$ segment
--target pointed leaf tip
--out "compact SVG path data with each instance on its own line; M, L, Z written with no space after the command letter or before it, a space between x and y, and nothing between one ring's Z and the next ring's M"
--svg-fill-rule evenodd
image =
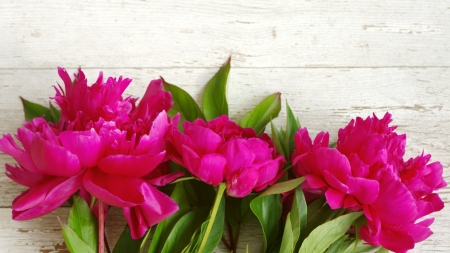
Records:
M239 124L240 126L245 127L249 127L254 128L258 135L262 133L269 122L278 116L281 109L281 93L278 92L271 95L262 100L256 107L249 112Z
M203 99L203 108L204 114L207 120L211 120L218 117L222 115L228 115L228 105L226 95L226 85L230 68L230 63L231 57L218 71L208 82L205 89Z

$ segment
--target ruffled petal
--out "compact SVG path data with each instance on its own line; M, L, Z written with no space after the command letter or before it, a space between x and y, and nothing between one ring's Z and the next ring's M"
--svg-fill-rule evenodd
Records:
M234 171L250 166L253 162L255 158L255 154L253 152L247 144L245 140L239 139L235 139L227 142L220 147L220 153L226 158L227 162L227 168L226 175L231 175Z
M162 221L169 217L179 209L178 205L175 201L152 186L146 183L141 183L139 188L143 195L145 200L141 205L134 207L123 208L124 215L130 227L131 233L133 239L137 239L143 236L149 228Z
M70 198L70 196L76 192L80 188L83 175L83 171L76 176L68 178L60 177L54 177L51 179L47 180L36 186L26 191L17 197L13 202L12 209L13 207L13 220L27 220L39 217L51 212L59 207Z
M83 178L83 187L92 195L110 205L120 207L132 207L141 204L145 199L137 187L137 184L143 180L104 173L97 168L90 168Z
M33 138L31 149L31 156L33 161L42 173L50 175L57 176L68 177L76 175L80 172L82 168L78 157L66 149L60 146L54 144L42 139L38 135Z
M89 130L91 131L67 131L61 132L59 136L62 146L72 153L76 155L79 159L81 166L85 168L89 168L96 165L103 150L102 142L100 138L94 129Z
M254 188L258 179L258 173L255 169L245 168L232 174L230 178L227 180L226 185L227 194L233 197L240 198L244 197L251 193L253 188Z
M138 156L126 155L111 155L104 158L99 161L98 164L99 169L106 173L128 177L141 177L146 175L155 169L163 160L165 156L165 151L164 151L156 155L150 154Z
M223 181L225 167L227 163L226 159L222 155L216 154L207 154L202 157L198 171L198 177L203 181L208 184L215 186L219 184Z
M41 174L37 174L26 170L18 166L14 166L14 167L8 164L4 164L7 171L5 174L12 180L19 184L26 186L30 188L31 188L37 185L42 181L44 181L52 177L50 176L49 176Z

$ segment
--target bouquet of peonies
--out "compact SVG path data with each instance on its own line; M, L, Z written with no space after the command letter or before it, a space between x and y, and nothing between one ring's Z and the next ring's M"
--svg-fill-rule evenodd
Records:
M337 142L330 143L328 132L321 132L312 139L306 128L302 128L286 103L287 121L285 129L277 129L271 122L281 111L280 93L266 97L238 123L229 119L226 92L226 83L230 65L229 60L209 81L204 92L202 110L188 93L162 79L151 81L142 99L121 96L132 80L120 77L104 79L102 73L90 87L81 69L71 78L64 68L57 69L64 85L55 87L56 93L52 99L59 109L51 104L49 108L22 99L26 121L14 137L6 133L0 140L0 150L16 159L17 165L6 164L6 175L14 181L29 188L12 201L12 216L13 220L29 220L49 213L67 202L72 206L67 224L60 222L67 247L72 252L111 252L105 241L104 225L110 207L122 208L127 225L112 252L212 252L220 242L231 252L236 252L242 225L258 220L262 231L261 252L339 253L372 251L383 252L405 252L430 236L433 219L426 216L443 208L444 204L435 191L448 185L442 178L443 168L439 162L429 163L431 155L422 154L412 158L404 158L406 135L396 133L389 112L381 118L376 116L354 119L338 132ZM269 123L271 137L264 132Z

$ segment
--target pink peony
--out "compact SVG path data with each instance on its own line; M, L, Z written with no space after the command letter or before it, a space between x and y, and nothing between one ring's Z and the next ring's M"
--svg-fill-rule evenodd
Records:
M165 135L172 123L165 111L171 108L172 102L170 93L162 91L161 80L151 81L142 101L136 106L136 99L122 99L121 95L131 80L110 78L103 84L101 74L96 83L89 87L81 69L72 83L66 71L60 68L59 73L65 84L66 92L61 88L54 98L61 107L62 117L57 126L48 123L42 118L36 118L31 122L25 122L24 127L18 129L17 138L24 148L19 147L9 134L0 139L0 151L10 155L18 162L19 166L6 165L8 177L17 182L31 188L13 200L13 218L17 220L32 219L53 211L62 204L74 193L82 187L84 196L92 195L106 204L124 208L124 213L135 238L141 237L149 227L161 221L178 210L176 202L155 188L177 178L181 174L153 173L159 165L167 160ZM136 219L146 221L136 223Z
M274 146L269 137L265 134L258 138L255 131L250 128L243 128L231 121L225 115L208 122L198 119L191 123L186 121L183 125L184 131L184 135L173 126L169 138L176 151L172 155L172 159L189 170L193 175L208 184L217 185L225 181L227 185L227 192L230 196L237 197L243 197L249 194L252 190L260 191L277 181L283 175L283 170L284 158L276 153Z
M336 149L328 148L328 134L323 132L318 134L313 144L306 129L300 129L295 136L295 143L296 149L293 155L293 171L296 176L305 176L306 180L303 186L306 191L324 194L330 207L334 209L344 207L352 211L363 210L368 222L360 231L360 236L371 245L384 247L395 252L404 252L415 247L415 243L425 240L432 233L428 226L434 221L430 218L417 223L423 216L442 209L444 203L434 191L447 185L442 178L442 165L438 162L427 165L431 156L421 156L404 162L403 157L405 150L406 136L395 133L395 127L390 127L391 115L387 113L381 120L376 117L369 117L364 120L360 118L351 121L344 129L340 129Z
M58 73L64 83L64 88L58 85L58 88L55 87L56 93L54 99L61 109L62 118L60 123L65 124L68 129L83 130L90 129L93 123L97 122L100 118L106 121L113 121L118 125L130 123L129 114L132 108L132 102L136 100L131 98L122 99L122 94L131 82L131 79L119 77L119 79L109 77L105 83L103 80L103 75L101 71L96 82L90 86L88 86L86 77L80 68L77 74L74 74L74 80L72 81L69 75L64 68L58 67Z

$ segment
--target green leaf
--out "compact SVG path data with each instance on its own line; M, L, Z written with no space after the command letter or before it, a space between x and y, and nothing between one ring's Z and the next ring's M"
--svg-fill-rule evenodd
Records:
M201 253L205 252L207 253L213 251L220 241L222 237L224 229L225 213L225 198L223 197L226 187L225 183L221 183L218 187L214 204L211 210L210 219L204 222L202 226L199 238L200 245L197 252Z
M50 115L52 119L52 122L56 123L60 121L59 120L61 116L61 112L56 108L55 108L51 102L49 102Z
M131 233L130 229L128 225L126 225L123 231L120 236L119 240L117 242L113 250L113 253L121 253L125 252L130 253L138 253L140 252L141 244L144 238L145 237L135 240L131 237Z
M89 245L93 249L97 249L98 245L97 219L92 213L88 205L84 199L78 195L73 195L73 205L70 211L68 222L69 227L79 236L79 238Z
M305 179L304 177L300 177L302 178L298 178L290 180L275 184L271 186L261 194L258 196L260 197L275 194L279 194L290 191L300 185Z
M197 103L195 101L187 92L175 85L168 83L161 77L163 84L163 90L168 91L172 94L172 99L177 112L179 112L183 118L191 122L199 118L205 119L205 118Z
M351 241L349 246L345 247L348 243L349 242L345 242L342 247L346 251L339 251L342 253L361 253L371 251L373 251L380 248L376 247L374 247L370 245L363 242L356 243L355 241Z
M307 206L305 198L301 186L298 186L295 190L293 204L291 210L291 216L292 231L294 239L294 252L298 252L300 247L300 243L296 243L299 241L301 233L306 233L307 217Z
M53 119L51 115L50 109L47 108L43 106L29 101L21 97L20 98L22 102L26 121L30 121L34 118L38 117L42 117L44 114L44 118L47 122L51 122L56 123Z
M361 216L356 220L355 221L353 225L354 225L355 231L355 244L359 244L361 241L362 240L359 235L360 229L363 226L367 224L367 218L365 216Z
M281 109L281 93L276 93L269 96L263 100L252 110L243 118L239 125L243 127L250 127L254 129L259 136L264 130L266 125L272 120L277 117Z
M226 97L226 85L228 74L230 70L230 63L231 57L228 60L210 80L207 84L204 92L203 101L203 106L204 114L207 120L211 120L220 116L224 114L228 116L228 105Z
M175 188L171 194L171 198L176 201L179 207L179 210L168 218L157 225L149 250L149 253L160 252L164 245L167 239L173 228L180 218L184 216L190 210L190 206L188 202L187 198L185 194L184 182L180 182L175 185Z
M284 231L281 244L281 248L279 252L288 253L292 253L294 250L295 243L294 240L293 228L291 224L291 213L288 213L286 220Z
M274 193L270 195L260 196L251 201L250 206L251 209L258 219L260 223L262 228L263 238L263 244L261 252L266 252L266 249L271 247L276 241L278 236L279 230L279 222L281 217L282 211L282 206L280 200L280 195Z
M380 249L375 252L378 253L387 253L390 251L382 247Z
M272 139L274 143L276 149L278 153L286 157L285 143L284 136L284 134L283 136L274 125L272 121L271 123Z
M325 204L325 205L321 207L321 209L312 215L307 221L307 226L306 231L303 235L302 238L306 237L307 236L317 227L327 222L333 218L334 216L335 218L336 213L340 212L340 209L336 210L331 209L328 204Z
M165 253L181 252L189 243L191 238L196 230L201 226L202 222L206 219L209 212L209 208L204 207L193 210L187 213L182 217L181 217L170 232L169 236L168 236L163 248L160 252Z
M62 233L67 247L71 253L96 253L96 250L93 249L78 236L75 231L71 229L68 225L64 224L60 221L59 221L62 228Z
M209 207L213 205L214 200L215 196L215 192L214 187L203 182L198 180L191 180L187 181L184 181L185 193L187 197L190 204L191 205L196 207L209 206Z
M285 147L286 153L285 152L286 157L286 160L289 160L291 154L294 150L295 149L294 144L294 138L295 134L300 127L300 124L298 119L296 119L290 107L286 101L287 122L286 126L285 139L284 137L286 148Z
M363 212L354 212L339 217L331 221L325 223L319 226L313 230L310 234L304 241L300 249L299 253L321 253L325 251L328 247L346 233L354 221L362 215L363 215Z
M348 235L344 235L342 236L332 244L331 245L326 252L327 253L338 253L340 252L343 245L344 245L344 241L348 238Z

